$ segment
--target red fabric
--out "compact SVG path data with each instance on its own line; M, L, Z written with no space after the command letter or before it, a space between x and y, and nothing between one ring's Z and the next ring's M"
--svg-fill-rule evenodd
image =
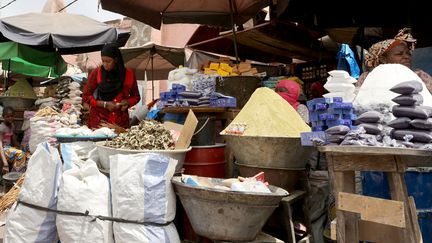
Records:
M318 81L317 81L313 83L312 83L310 87L310 88L312 99L315 98L321 98L326 92L326 91L323 85Z
M297 101L300 95L300 91L301 89L300 85L296 82L291 80L282 80L278 82L278 84L274 88L278 88L282 87L287 89L287 92L277 92L280 96L288 102L296 110L300 103Z
M93 95L98 86L102 81L101 67L97 67L89 76L88 81L84 88L83 97L83 101L90 105L90 112L87 126L90 128L97 128L103 119L109 123L115 124L124 128L129 128L129 116L128 111L124 111L118 110L110 113L107 109L97 106L97 101ZM131 69L127 68L126 71L126 76L124 82L122 91L114 98L113 102L119 103L126 98L129 102L130 107L138 103L140 99L138 88L137 81L133 72Z

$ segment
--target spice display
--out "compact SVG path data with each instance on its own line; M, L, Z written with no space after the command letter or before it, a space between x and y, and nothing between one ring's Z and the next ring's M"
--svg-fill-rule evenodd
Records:
M23 79L19 79L19 80L15 82L15 84L11 86L4 92L3 96L12 97L17 97L31 99L37 99L37 97L33 89L33 88L27 80Z
M279 95L269 88L263 87L255 90L247 103L227 128L231 128L231 124L244 124L246 128L243 133L243 135L250 136L263 136L286 137L300 137L300 132L310 132L311 128L307 125L293 107ZM229 134L225 128L221 133L222 135Z
M124 133L119 134L119 136L110 141L107 141L105 145L109 147L126 149L137 150L163 150L174 149L174 141L171 132L165 128L162 124L154 120L143 120L139 125L133 126Z

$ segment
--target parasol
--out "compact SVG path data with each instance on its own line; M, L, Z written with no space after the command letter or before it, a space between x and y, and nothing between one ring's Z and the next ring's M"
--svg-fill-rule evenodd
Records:
M120 48L126 67L133 68L137 76L144 76L144 72L152 81L152 99L154 99L154 80L160 80L167 79L169 72L179 66L184 64L185 55L184 52L184 48L180 48L157 45L151 42L150 42L140 47L126 48Z
M34 46L45 47L49 49L54 49L63 54L72 53L82 53L100 50L105 43L116 42L118 34L116 28L82 15L66 13L30 13L2 18L0 20L0 33L7 39L19 43Z

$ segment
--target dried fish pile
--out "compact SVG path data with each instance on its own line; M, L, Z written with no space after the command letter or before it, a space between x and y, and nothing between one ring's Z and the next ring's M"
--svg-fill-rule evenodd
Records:
M152 120L143 120L139 125L133 126L124 133L122 133L111 141L107 141L105 145L109 147L136 150L170 150L174 149L174 141L170 131L165 128L162 124L156 121Z

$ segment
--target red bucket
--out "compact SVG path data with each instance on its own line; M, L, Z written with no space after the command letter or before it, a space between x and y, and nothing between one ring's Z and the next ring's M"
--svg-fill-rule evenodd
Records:
M225 178L225 144L214 144L216 145L200 146L192 146L192 149L186 153L185 160L183 166L185 170L184 174L196 175L200 176L216 178Z

